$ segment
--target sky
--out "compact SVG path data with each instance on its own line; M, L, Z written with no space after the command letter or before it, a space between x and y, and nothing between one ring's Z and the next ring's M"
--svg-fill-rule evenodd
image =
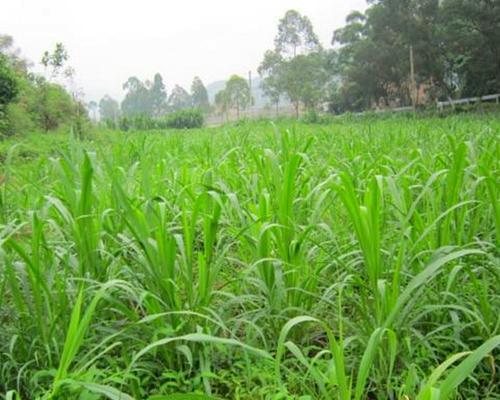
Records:
M295 9L309 17L323 46L328 47L334 30L344 25L345 18L351 11L366 9L365 0L255 0L251 1L231 0L8 0L2 0L0 11L0 33L13 36L16 46L20 48L23 56L33 61L35 70L41 71L39 62L44 51L53 49L56 42L62 42L70 55L69 63L76 71L76 82L85 94L85 99L98 101L103 95L108 94L120 101L123 97L122 84L131 76L137 76L140 80L151 79L156 72L162 73L168 92L176 83L188 89L194 76L199 76L205 84L228 78L232 74L247 76L249 71L255 74L265 51L272 48L279 20L288 9Z

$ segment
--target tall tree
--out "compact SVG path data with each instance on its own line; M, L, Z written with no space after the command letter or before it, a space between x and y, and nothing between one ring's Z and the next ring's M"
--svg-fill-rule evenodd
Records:
M203 83L200 78L196 76L193 80L191 87L191 94L192 106L199 109L206 112L209 108L209 100L207 91Z
M299 117L299 107L301 103L309 110L314 110L324 97L327 80L327 73L325 69L325 58L324 53L312 53L305 55L301 54L282 64L281 79L281 87L288 98L294 105L296 117Z
M285 13L284 17L280 19L278 27L278 33L275 39L275 50L284 57L292 58L299 54L318 50L320 46L318 38L314 32L312 24L307 16L303 16L297 10L289 10Z
M41 60L41 64L46 68L51 68L51 78L55 78L60 72L64 66L69 57L68 53L62 43L56 43L55 50L54 48L53 52L45 51L43 55Z
M111 121L114 123L116 123L120 113L119 103L108 95L105 95L99 102L99 113L101 121Z
M280 100L284 93L283 82L281 74L281 68L284 61L279 52L269 50L264 53L264 58L258 69L259 75L263 78L261 82L261 87L265 95L270 101L273 104L278 108Z
M443 0L441 10L441 21L444 25L443 43L445 43L448 54L454 55L448 59L449 64L454 66L453 72L446 77L452 81L460 80L460 90L462 95L469 96L474 96L500 92L500 1L496 0Z
M184 88L179 85L175 85L170 95L168 102L169 106L175 111L183 109L191 108L191 98L188 92Z
M218 109L221 114L227 114L227 112L229 108L229 101L226 90L224 89L223 89L216 93L214 101L215 103L216 108Z
M236 75L232 75L226 84L225 91L226 100L229 107L236 109L237 117L238 119L240 114L240 110L244 109L251 105L253 101L251 94L250 88L248 83L245 79L241 77Z
M361 109L376 104L408 104L413 93L413 81L410 75L410 50L413 56L414 78L416 86L425 89L426 97L430 100L442 97L475 96L500 92L500 2L487 0L378 0L372 2L364 14L357 12L347 17L346 26L334 32L333 44L337 46L338 53L336 69L340 72L342 79L337 98L348 109Z
M286 97L293 102L297 117L301 103L308 108L314 108L320 101L323 96L327 78L325 67L325 56L311 23L309 19L294 10L289 10L279 22L277 35L275 39L275 49L266 52L258 70L263 79L261 87L274 104L277 104L282 96Z
M164 114L167 110L167 94L164 83L163 84L163 79L160 73L156 73L150 88L149 91L151 106L151 115L154 117L158 117Z
M151 115L151 109L152 109L150 100L149 91L145 84L136 77L135 76L129 78L123 85L123 89L126 90L126 94L121 104L121 109L124 115L128 116L147 115Z

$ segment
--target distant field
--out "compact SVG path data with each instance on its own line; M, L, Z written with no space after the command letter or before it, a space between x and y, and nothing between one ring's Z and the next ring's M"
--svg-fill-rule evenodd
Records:
M67 134L31 135L0 143L0 398L45 399L203 399L500 399L500 271L498 247L500 238L499 170L500 120L494 114L428 118L340 118L335 124L313 125L290 122L250 122L200 130L147 133L94 132L81 142ZM176 393L203 393L212 397L162 396Z

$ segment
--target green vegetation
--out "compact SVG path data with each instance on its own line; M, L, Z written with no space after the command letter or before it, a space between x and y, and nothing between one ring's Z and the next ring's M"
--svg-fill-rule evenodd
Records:
M218 399L498 399L500 282L498 248L500 235L499 180L499 119L490 115L463 115L444 118L342 118L326 125L308 125L296 122L255 122L217 128L157 133L97 131L82 141L69 134L32 135L0 142L1 176L0 197L0 392L7 399L203 399L202 394Z
M263 77L263 90L272 103L288 100L294 104L298 113L299 104L309 110L314 109L318 104L327 103L330 112L362 111L375 108L394 107L417 105L426 106L433 105L436 99L442 99L479 96L500 92L500 53L498 49L500 41L500 2L487 0L372 0L364 12L353 11L346 19L346 25L334 31L330 48L324 48L320 44L309 19L294 10L289 10L279 22L274 49L266 51L258 71Z
M249 85L245 79L234 74L227 82L224 89L218 92L215 97L215 103L219 110L224 113L231 109L236 109L237 118L239 119L240 110L244 109L251 105L253 101Z
M202 128L204 120L204 115L202 111L197 109L182 109L177 111L171 112L160 118L152 118L146 115L140 115L129 117L123 116L119 118L118 123L119 128L124 131L135 130L157 130L170 128L181 129L185 129ZM107 125L111 128L115 128L115 124L108 121Z
M203 83L199 77L194 77L191 89L191 94L186 91L181 85L175 85L168 97L167 92L162 77L160 73L156 73L152 82L147 79L144 83L136 77L130 77L123 85L123 89L127 91L125 97L121 104L121 111L125 117L130 117L145 116L151 118L160 118L173 112L189 109L197 109L206 112L209 110L209 104L207 91ZM100 103L106 107L100 107L100 116L103 121L109 120L114 121L119 113L117 102L107 95L102 98Z
M135 399L397 400L500 399L500 202L500 122L497 105L466 105L436 113L434 100L500 92L500 2L481 0L375 0L363 12L350 13L343 28L335 30L330 48L322 47L309 18L291 9L280 19L273 49L265 52L259 70L263 92L277 113L283 100L294 107L296 119L240 121L240 112L254 105L252 81L235 74L218 86L212 106L202 79L194 77L189 91L175 84L169 92L160 72L150 80L132 76L123 84L124 98L120 103L108 95L85 104L65 47L60 43L41 57L44 74L34 74L9 35L0 35L0 399L78 400ZM237 116L236 124L202 129L205 115L212 112ZM406 115L345 112L414 105Z
M70 94L58 80L63 75L71 84L74 72L71 67L67 67L66 62L69 57L63 45L58 43L52 53L44 52L41 63L45 68L49 78L29 72L28 67L29 62L19 56L19 49L15 48L12 37L0 34L0 138L26 132L31 132L36 130L46 132L55 130L63 126L71 126L76 135L82 135L87 119L87 112L77 92Z

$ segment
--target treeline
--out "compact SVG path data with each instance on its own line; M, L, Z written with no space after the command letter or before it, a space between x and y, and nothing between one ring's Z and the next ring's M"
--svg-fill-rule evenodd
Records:
M126 93L121 105L107 94L100 101L98 105L100 120L110 126L131 129L147 129L151 125L151 129L162 126L169 127L177 127L183 120L186 124L180 127L187 128L199 125L199 121L203 122L203 113L208 112L210 108L207 90L199 77L194 78L189 92L179 85L175 85L169 96L161 74L156 72L152 80L141 81L138 77L131 77L122 85Z
M56 129L62 125L72 126L76 135L81 135L84 129L84 125L88 122L86 109L77 91L70 93L60 81L66 81L68 85L73 84L74 70L67 65L68 55L62 44L57 44L53 52L44 52L41 62L45 69L47 77L30 72L31 63L20 55L20 50L14 46L13 37L6 35L0 35L0 136L6 136L21 132L39 130L47 132Z
M131 77L122 85L126 93L121 105L107 94L100 101L98 105L100 120L109 127L118 128L123 130L138 129L136 130L171 128L192 128L202 126L205 113L213 112L223 114L234 110L238 118L241 111L253 104L253 100L249 84L247 80L237 75L232 75L226 83L224 88L216 94L214 105L210 104L206 88L199 77L194 78L189 92L179 85L175 85L168 97L161 73L156 73L152 81L147 80L143 82L136 77Z
M373 0L365 12L353 12L346 19L346 25L333 33L331 49L324 49L320 44L309 19L293 10L287 12L279 23L274 49L267 51L258 71L263 78L263 89L274 105L285 99L292 101L298 114L299 107L315 110L320 106L327 106L333 112L358 111L380 107L428 104L440 99L474 96L500 92L500 1L479 0Z

